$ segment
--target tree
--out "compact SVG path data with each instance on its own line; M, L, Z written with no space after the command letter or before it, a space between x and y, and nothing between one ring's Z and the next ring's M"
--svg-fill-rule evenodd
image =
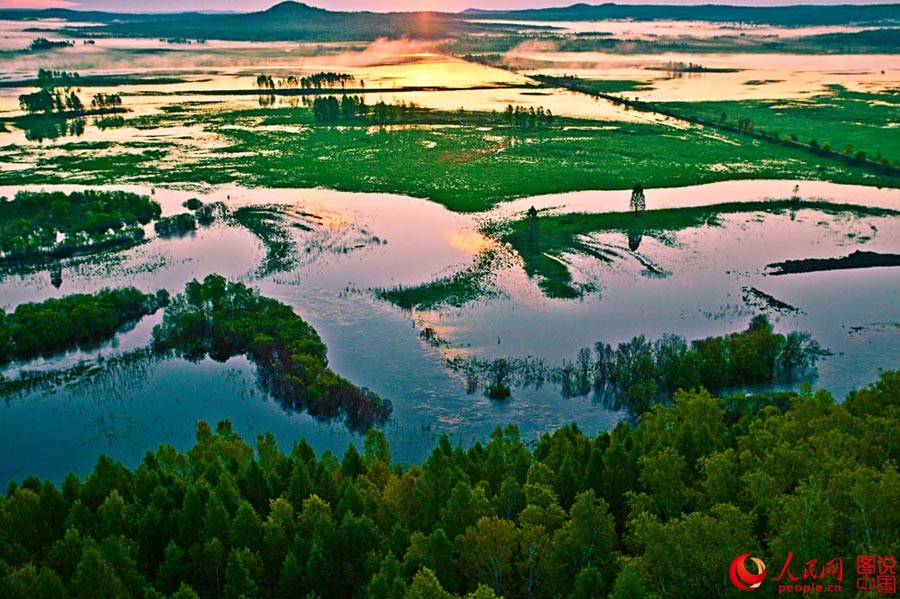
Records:
M492 381L487 390L488 396L492 399L507 399L510 395L510 387L505 383L511 369L509 363L506 359L498 358L493 361L490 366Z
M786 336L780 351L776 367L781 379L787 381L794 380L795 376L809 368L814 367L822 353L821 347L818 342L812 339L808 332L791 331Z
M76 599L118 599L127 595L126 589L115 573L113 569L102 557L96 546L91 545L86 548L76 569L72 584Z
M614 520L604 499L597 498L593 490L578 493L570 511L569 520L553 536L553 550L562 573L561 580L574 580L578 573L590 566L596 567L603 577L604 590L608 590L612 580L612 567L616 560L617 554L616 549L617 541Z
M256 79L256 86L260 89L275 89L275 84L271 76L264 74L259 74Z
M531 206L527 213L529 225L529 242L533 243L537 240L538 232L538 213L535 207Z
M690 492L684 481L687 473L687 465L683 457L672 447L666 447L659 452L642 456L638 461L641 472L639 480L649 492L634 495L632 499L632 511L650 513L666 521L680 514L688 504Z
M126 533L126 507L124 502L118 491L113 489L102 505L97 509L97 515L100 525L100 536L118 536Z
M31 114L42 112L46 114L52 113L55 108L54 96L49 90L43 89L36 92L19 96L19 105L22 110Z
M427 568L422 568L413 578L412 582L405 596L405 599L453 599L453 596L442 587L434 572Z
M628 232L628 246L631 251L636 251L639 247L642 240L642 231L632 230Z
M233 546L238 548L245 547L258 552L262 547L263 527L262 522L250 503L244 500L240 502L232 527L232 542Z
M546 564L550 543L550 533L560 528L566 517L565 511L561 508L551 487L535 482L530 482L525 485L525 492L527 504L519 516L520 530L520 558L518 563L526 596L530 599L538 595L539 591L544 586L544 581L548 568ZM535 466L544 466L540 462ZM535 471L535 480L539 477Z
M503 594L504 584L508 585L512 570L512 562L517 542L517 530L513 522L495 517L481 517L475 526L467 528L465 534L457 537L456 544L463 572L471 579L488 585L499 595Z
M407 586L402 576L400 564L392 552L389 551L381 562L379 571L374 574L367 588L367 597L374 599L403 599L406 594Z
M585 395L590 391L592 384L591 369L592 371L592 358L590 348L585 347L579 350L577 358L578 374L578 390L580 395Z
M750 517L729 503L715 506L708 512L695 512L664 523L645 513L636 515L628 525L638 546L640 569L646 572L646 580L654 582L654 590L665 596L678 597L722 597L733 587L725 575L724 566L743 552L756 552L758 543L751 532L753 528ZM638 586L637 581L630 581L631 588Z
M605 587L602 574L595 566L587 566L577 573L572 595L572 599L591 599L602 596Z
M157 582L158 588L164 592L174 592L179 586L183 585L183 581L187 579L188 572L185 563L185 552L173 541L169 542L164 551L164 559L158 570L157 577Z
M21 109L31 114L41 112L45 114L70 112L78 114L84 112L84 107L74 89L79 77L77 73L70 73L63 71L53 71L39 68L37 78L39 91L19 96L19 102Z
M224 599L239 599L244 596L253 597L257 595L258 585L256 579L261 574L262 564L258 554L253 553L250 549L245 548L241 549L233 549L228 557L225 575Z
M450 538L463 534L468 527L476 524L481 517L489 516L491 512L491 504L487 497L483 486L472 488L466 481L459 481L453 488L447 502L441 510L441 519L444 529Z
M609 595L609 599L655 599L656 595L650 593L649 589L640 572L633 560L627 560L624 564L616 578L611 594Z
M363 446L364 452L363 456L364 462L367 468L371 467L373 463L377 460L388 466L391 464L391 454L384 432L373 427L367 431Z
M630 202L630 208L636 218L644 211L646 210L646 203L644 189L641 184L636 184L632 191Z
M186 583L182 583L179 587L177 591L173 594L171 599L201 599L190 585Z

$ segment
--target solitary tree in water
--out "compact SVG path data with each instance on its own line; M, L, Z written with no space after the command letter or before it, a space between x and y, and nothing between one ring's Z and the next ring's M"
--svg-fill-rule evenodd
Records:
M536 208L533 206L531 206L527 213L529 221L529 242L533 243L536 241L538 230L538 219L537 221L538 214Z
M633 189L630 202L630 207L633 212L635 217L639 216L640 212L646 211L646 204L644 190L641 184L637 184Z

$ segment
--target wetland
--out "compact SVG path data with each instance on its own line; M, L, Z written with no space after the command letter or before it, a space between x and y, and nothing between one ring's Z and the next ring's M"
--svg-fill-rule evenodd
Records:
M62 9L0 11L0 485L0 597L91 597L165 599L350 598L731 597L741 553L789 573L833 557L819 578L829 581L840 558L896 555L900 528L900 454L892 438L900 420L900 13L897 5L758 7L605 5L514 11L344 13L287 1L256 13L122 14ZM776 583L762 580L759 597L776 597Z
M0 88L0 177L5 241L0 299L9 315L21 305L127 287L175 297L194 281L216 274L289 308L313 328L327 349L327 365L337 376L390 402L394 410L383 426L399 461L417 463L441 434L467 445L512 420L528 441L571 421L590 433L635 416L593 388L585 395L566 393L560 373L576 361L580 349L672 335L699 340L744 332L755 315L767 315L778 334L807 331L827 352L797 380L767 381L765 388L792 389L807 381L840 397L897 364L897 276L891 266L777 276L766 265L836 259L857 252L896 255L898 232L897 57L888 47L862 58L854 52L823 54L810 50L816 36L854 34L864 28L811 22L805 30L759 25L739 32L724 24L676 21L549 23L553 30L471 24L491 30L480 38L461 31L455 46L429 36L371 40L213 39L182 43L120 31L85 38L78 22L3 21L8 47ZM251 346L215 355L147 354L164 309L129 324L102 342L7 365L2 373L9 392L3 409L4 479L37 473L59 481L69 471L86 472L101 452L134 465L146 449L165 442L186 448L196 420L228 420L245 437L272 430L284 443L301 437L339 453L360 436L340 418L319 418L279 400ZM78 77L67 84L83 104L115 97L116 113L24 118L19 98L42 88L38 69ZM94 224L34 220L64 214L60 200L118 198L105 204L122 211L133 196L157 206L145 215L75 209ZM627 52L576 46L586 35L608 31L619 40L680 35L685 47ZM508 399L492 402L486 389L494 371L473 372L498 360L544 367L544 380L512 374ZM723 52L694 42L739 34L808 47ZM636 217L628 198L637 182L645 189L646 210ZM55 204L24 219L16 211L40 196ZM38 36L51 42L91 40L16 54ZM11 260L27 248L41 259ZM61 461L46 439L68 450Z

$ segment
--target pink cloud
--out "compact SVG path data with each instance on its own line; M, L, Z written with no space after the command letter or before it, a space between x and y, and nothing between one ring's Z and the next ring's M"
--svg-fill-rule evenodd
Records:
M46 8L75 8L79 3L66 0L0 0L0 9L33 8L41 9Z

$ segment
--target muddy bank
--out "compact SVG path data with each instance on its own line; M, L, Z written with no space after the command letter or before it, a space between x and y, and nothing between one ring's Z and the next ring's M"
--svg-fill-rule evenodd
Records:
M835 270L893 266L900 266L900 254L886 254L864 251L855 251L847 256L836 258L791 260L769 264L765 267L770 271L765 274L778 275L804 273Z

